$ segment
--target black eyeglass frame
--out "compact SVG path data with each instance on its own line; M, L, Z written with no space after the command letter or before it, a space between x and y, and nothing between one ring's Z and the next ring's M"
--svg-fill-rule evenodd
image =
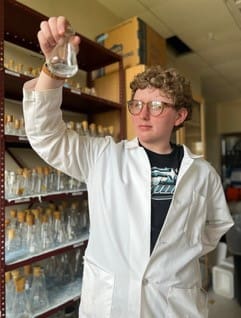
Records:
M156 117L160 116L163 112L165 108L170 107L174 107L174 105L170 103L167 103L162 101L156 100L150 101L146 103L140 100L136 100L135 99L127 101L128 111L129 111L131 115L136 116L140 114L143 109L144 105L147 105L148 107L149 112L151 116ZM133 111L130 104L134 102L136 102L139 109L137 112ZM153 111L155 108L159 110L158 112L153 113ZM153 103L159 104L154 106ZM136 111L138 108L136 107L136 108ZM139 105L138 104L139 103Z

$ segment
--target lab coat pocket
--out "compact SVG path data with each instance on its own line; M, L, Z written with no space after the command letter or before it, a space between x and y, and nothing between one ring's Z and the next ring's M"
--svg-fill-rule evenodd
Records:
M167 314L166 318L208 318L207 297L207 293L203 289L198 287L190 288L180 288L170 287L167 298L168 304Z
M104 318L102 317L109 318L111 313L112 300L114 284L114 275L106 271L85 257L84 260L84 266L83 281L81 295L81 299L80 312L87 317Z
M206 212L206 198L195 191L193 191L192 196L192 201L189 207L189 211L187 221L185 225L184 231L186 234L187 241L189 246L192 246L197 244L201 242L201 236L203 228L205 224Z

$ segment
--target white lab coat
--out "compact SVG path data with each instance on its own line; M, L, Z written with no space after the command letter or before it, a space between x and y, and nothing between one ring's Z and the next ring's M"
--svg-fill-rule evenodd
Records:
M83 178L87 184L90 216L90 236L84 259L84 268L81 303L79 312L81 318L207 318L207 294L202 290L199 263L199 257L215 248L220 238L233 224L225 199L219 177L209 163L192 153L184 146L184 156L177 180L176 189L164 224L151 255L150 254L151 198L151 171L149 161L144 149L138 145L137 139L115 143L112 138L92 138L80 137L74 132L66 131L59 107L61 103L61 88L44 92L24 91L24 113L27 134L32 146L49 164L78 179ZM31 82L25 86L29 89L35 84Z

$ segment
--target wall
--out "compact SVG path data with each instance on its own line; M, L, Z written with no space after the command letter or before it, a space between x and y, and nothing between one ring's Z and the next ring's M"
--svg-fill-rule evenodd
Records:
M206 108L205 106L206 114L205 118L206 140L206 155L207 159L214 167L219 173L220 171L220 141L219 136L217 132L217 128L218 124L217 119L217 111L218 105L211 103L208 101L206 101Z
M79 0L75 1L57 0L52 1L48 0L19 0L19 2L24 4L29 7L47 16L58 16L63 15L67 17L70 21L74 29L88 38L93 39L99 34L100 30L108 29L117 23L121 22L121 19L113 14L98 2L94 0Z
M217 108L217 123L218 121L217 130L218 134L229 133L241 132L241 100L236 100L236 101L225 103L219 104Z

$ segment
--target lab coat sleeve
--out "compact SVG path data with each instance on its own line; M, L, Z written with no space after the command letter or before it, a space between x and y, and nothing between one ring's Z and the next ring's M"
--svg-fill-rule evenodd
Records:
M205 225L202 234L202 240L203 248L202 255L206 254L212 250L215 249L220 239L232 226L233 222L226 200L220 178L218 174L212 169L209 186L209 197L207 200L207 215Z
M80 137L78 133L72 130L67 129L66 125L62 118L62 112L60 108L62 101L62 87L43 91L35 91L36 80L35 79L25 83L23 90L23 108L26 133L29 141L32 147L39 155L43 159L50 165L79 180L83 181L87 181L90 170L96 159L104 149L108 142L108 138L89 138L84 136Z

